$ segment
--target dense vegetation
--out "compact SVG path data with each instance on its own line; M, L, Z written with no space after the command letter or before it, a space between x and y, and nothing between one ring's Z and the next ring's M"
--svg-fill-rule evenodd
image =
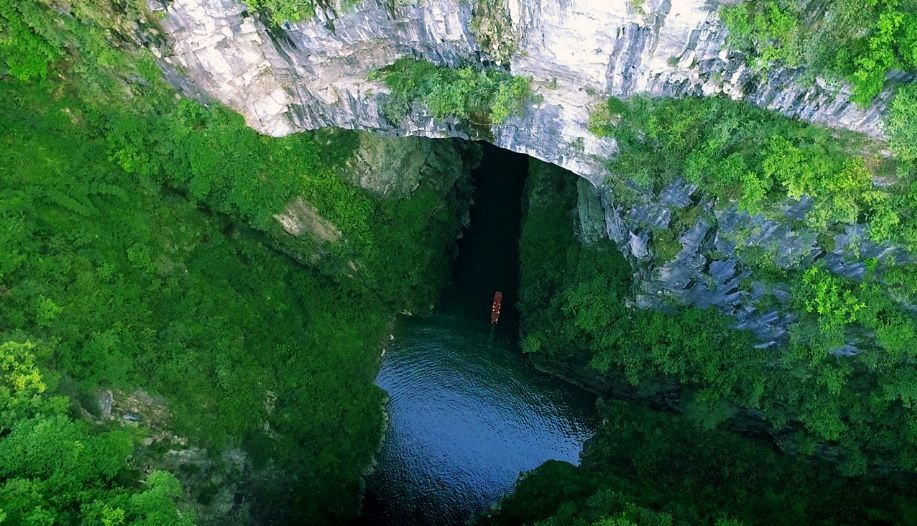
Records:
M913 163L908 162L910 144L905 138L914 132L904 132L895 146L901 153L899 162L884 158L863 138L806 124L748 104L725 98L652 98L637 96L625 101L613 98L591 116L590 129L598 135L615 137L621 149L609 168L622 177L616 186L623 197L630 191L624 179L643 188L661 188L680 175L720 199L721 204L734 199L741 209L751 213L767 212L788 199L812 198L814 203L806 218L809 227L824 233L829 227L860 222L868 224L870 237L876 242L891 240L917 250L917 216L913 205L917 199L917 179ZM874 177L889 182L883 188L873 185Z
M917 318L899 303L898 297L914 298L913 267L904 267L900 274L890 273L884 283L871 274L858 282L837 277L818 266L783 275L792 284L798 321L792 326L789 349L778 354L756 350L750 333L733 329L734 320L716 310L674 305L666 312L629 308L631 269L611 241L604 238L587 244L577 241L571 221L576 198L574 177L537 163L528 180L528 195L520 244L520 303L524 350L551 364L580 364L579 375L596 375L631 385L630 391L650 400L664 400L709 429L736 416L736 410L763 417L785 447L811 453L821 452L826 444L844 451L844 469L849 473L862 473L870 462L891 463L910 470L917 468L917 427L913 426L916 382L913 366ZM875 335L876 343L856 357L838 358L831 353L851 330L864 330Z
M890 273L880 283L874 265L862 282L842 279L818 265L779 276L792 282L798 320L788 349L780 354L753 349L752 335L733 329L733 321L716 311L673 305L664 313L631 308L631 268L610 241L577 236L575 225L577 197L575 176L536 161L532 166L527 184L520 252L520 304L523 346L541 365L625 398L644 401L650 408L630 402L600 402L601 426L584 450L581 467L552 461L521 477L514 490L482 524L594 525L669 524L907 524L917 521L917 495L913 493L917 437L915 431L913 357L917 320L893 298L914 302L913 267ZM759 119L746 118L750 136L731 137L745 128L680 124L681 112L704 115L702 102L640 101L636 104L658 104L669 111L637 117L610 110L598 121L612 131L633 119L645 127L627 131L615 172L645 174L644 185L660 184L684 170L686 153L695 155L705 177L716 177L725 161L703 148L716 130L737 143L751 140L739 154L750 155ZM878 343L863 356L839 359L830 354L858 324L874 335ZM792 137L816 153L825 152L802 141L818 132L799 128ZM862 475L871 461L882 465L883 476ZM729 199L742 195L735 188L721 187L716 194ZM785 454L786 450L814 454L807 460ZM726 430L724 425L744 431L745 437ZM697 141L690 150L678 140ZM909 211L913 204L901 203L899 210ZM748 160L749 170L763 162ZM785 452L774 448L772 436Z
M0 342L0 480L0 522L16 525L71 524L105 524L114 526L127 524L190 525L194 516L176 509L175 500L182 493L180 484L171 473L157 470L144 475L141 483L137 482L141 475L131 471L129 465L135 434L123 429L99 429L90 427L86 422L72 419L66 415L69 401L66 397L49 395L55 389L45 379L35 362L45 351L27 340Z
M767 441L720 430L704 430L683 416L623 402L605 402L598 405L603 424L587 444L579 468L563 462L549 462L521 477L513 494L505 498L494 513L481 523L490 526L527 524L575 526L602 525L685 525L708 524L726 525L869 524L910 524L917 521L917 496L912 476L881 479L839 476L832 464L821 462L805 463L774 450Z
M887 131L892 149L903 162L917 163L917 83L897 89L899 90L891 104L890 115L887 124Z
M424 182L411 197L383 198L342 181L338 172L359 142L355 133L323 132L274 139L259 136L229 111L179 98L163 80L150 55L117 38L113 24L141 19L143 9L132 4L78 4L70 10L35 2L2 1L0 7L4 30L0 35L0 161L0 338L4 376L14 373L12 410L1 409L0 462L2 510L14 525L24 516L70 525L106 516L110 523L178 524L172 498L182 492L171 475L156 471L143 476L139 463L156 465L157 446L143 452L133 446L141 433L101 429L67 417L96 412L95 389L108 386L118 392L140 388L163 396L174 418L164 425L215 453L241 445L257 470L284 474L246 488L262 520L292 518L326 524L355 513L361 474L377 444L381 421L382 392L373 385L380 337L397 310L428 305L445 277L447 248L458 232L458 212L467 198L460 192L444 203L450 186L435 188ZM272 218L295 196L303 199L342 232L340 243L289 237ZM186 488L204 506L219 488ZM38 370L55 381L38 388Z
M378 442L382 393L372 385L379 339L395 311L427 307L445 277L448 247L457 232L457 217L467 199L465 188L422 183L411 196L381 197L342 180L340 172L361 143L355 132L325 131L275 139L258 136L233 112L181 98L164 82L152 57L127 39L144 16L142 3L0 0L0 317L0 519L15 523L182 524L194 519L181 500L208 504L220 488L181 488L175 475L157 469L156 448L141 448L144 431L127 429L98 415L96 392L101 387L120 393L141 389L162 395L173 416L165 425L214 454L241 446L256 470L284 474L249 488L259 520L299 518L323 524L343 520L355 511L361 473ZM524 351L608 382L626 384L633 395L685 413L681 418L613 404L602 409L606 422L580 469L552 463L525 481L497 520L574 524L689 523L732 520L797 523L843 517L850 522L916 520L908 487L888 478L891 498L867 479L834 476L833 468L786 462L764 444L726 434L718 425L758 422L786 448L839 457L844 475L861 475L870 466L917 470L917 328L913 266L871 263L862 281L840 278L821 266L774 268L762 257L753 265L791 284L796 321L785 353L759 352L751 336L718 310L672 305L666 313L629 308L631 268L608 239L582 243L573 229L574 179L537 163L531 175L521 241L521 307ZM813 198L806 225L823 234L854 223L867 223L872 240L917 248L914 87L902 87L892 106L888 132L897 160L867 153L862 139L800 124L728 99L614 99L590 122L595 133L616 138L622 150L612 165L618 195L654 189L681 175L724 203L735 200L745 212L771 214L788 199ZM866 40L824 42L781 20L781 4L762 15L744 3L723 15L747 49L772 46L764 57L792 63L791 36L814 48L849 44L856 54L826 68L857 82L857 100L868 101L887 69L910 67L911 12L895 2L868 3L877 28L867 36L835 30L826 35ZM447 68L404 58L375 74L393 91L388 116L397 121L419 102L435 117L487 128L520 111L530 96L529 81L497 69ZM341 234L330 239L288 236L275 217L298 199ZM278 21L312 16L316 3L250 0ZM872 343L853 358L831 354L851 334L868 334Z
M315 16L317 10L334 6L333 2L318 0L243 0L252 9L264 11L275 24L307 20ZM341 8L348 9L358 4L360 0L341 0L339 4Z
M747 0L722 8L722 19L729 30L728 45L748 53L754 67L764 71L774 63L795 67L805 66L808 75L820 75L849 82L853 87L852 99L865 106L885 87L887 74L892 71L917 72L917 4L911 0Z
M160 191L159 186L127 174L108 160L111 150L98 132L70 122L89 118L73 100L51 100L43 89L3 84L4 108L3 231L12 234L3 271L2 325L5 335L23 335L50 348L44 364L73 378L75 394L90 393L99 385L127 389L138 386L165 394L175 415L175 430L215 449L249 440L251 453L277 459L313 488L303 488L328 514L345 513L353 501L330 505L344 495L355 495L356 479L375 444L379 427L381 394L372 385L375 341L386 326L385 309L367 308L374 299L304 270L264 246L229 220L204 215L192 201ZM265 414L265 397L274 398L272 413ZM265 422L278 437L268 440L263 432Z
M386 109L387 116L396 122L409 113L411 105L416 102L422 103L432 116L441 119L453 117L464 123L474 126L485 126L502 123L512 115L519 113L531 96L530 78L513 76L501 69L496 68L476 69L469 66L454 68L437 66L427 61L403 57L390 66L374 72L372 78L382 80L392 90L392 98Z

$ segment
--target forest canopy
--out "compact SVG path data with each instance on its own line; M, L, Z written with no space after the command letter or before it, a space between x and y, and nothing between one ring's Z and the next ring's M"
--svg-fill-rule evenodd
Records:
M283 476L248 482L230 501L247 501L258 520L289 520L294 513L318 524L342 521L357 511L361 475L375 450L382 425L382 392L373 385L380 338L396 312L428 306L446 277L450 252L468 196L461 187L424 180L411 195L384 197L354 185L339 174L361 140L356 132L324 131L274 139L257 134L234 112L179 97L165 80L149 51L118 39L111 27L133 24L144 8L136 4L80 3L71 11L56 11L41 2L0 0L0 122L0 344L2 348L0 391L0 509L8 521L65 524L182 524L194 518L191 508L207 509L234 480L180 487L175 477L199 481L197 464L170 474L159 468L171 447L186 455L212 455L203 465L220 472L225 451L243 450L251 471L271 474L281 466ZM334 244L297 241L273 217L298 197L339 230L344 241ZM99 416L99 390L123 397L140 390L169 408L163 421L135 414L141 428ZM151 425L165 426L176 438L143 435Z

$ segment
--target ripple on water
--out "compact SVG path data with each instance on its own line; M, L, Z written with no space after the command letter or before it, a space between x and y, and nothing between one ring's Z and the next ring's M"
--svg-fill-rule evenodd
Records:
M376 383L388 392L389 427L375 473L367 479L367 494L362 524L460 524L510 491L518 475L552 458L576 463L584 441L590 437L595 425L593 396L536 370L519 354L509 328L495 328L457 313L446 312L420 319L405 320L383 361Z

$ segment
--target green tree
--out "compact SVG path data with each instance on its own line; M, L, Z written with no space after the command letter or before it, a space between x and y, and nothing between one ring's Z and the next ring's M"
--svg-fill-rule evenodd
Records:
M917 9L913 2L898 0L827 0L819 2L800 0L746 0L737 4L726 5L721 8L721 17L729 32L727 43L732 48L745 52L750 63L762 71L777 63L792 67L806 66L810 79L820 74L845 80L853 85L852 100L861 105L868 105L885 87L887 73L894 70L914 71L917 67Z
M34 344L28 341L21 342L7 341L0 344L0 435L8 431L18 421L40 415L60 415L66 410L67 402L63 396L49 396L47 386L35 362Z
M23 81L38 78L46 78L49 64L61 56L61 51L41 36L32 24L41 19L42 8L35 3L25 0L0 0L0 61L5 62L10 74Z
M899 87L891 106L888 122L888 133L891 147L900 158L906 161L917 162L917 85Z

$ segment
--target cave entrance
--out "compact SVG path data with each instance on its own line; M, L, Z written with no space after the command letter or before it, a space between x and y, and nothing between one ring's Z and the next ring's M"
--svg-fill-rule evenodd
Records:
M378 526L460 526L476 513L482 513L512 489L518 475L552 459L576 463L583 445L596 426L593 395L535 369L518 349L518 313L516 309L518 277L518 253L523 191L529 168L529 157L483 144L484 156L480 167L473 172L474 201L470 211L470 222L459 242L450 285L444 289L439 304L429 316L408 317L400 320L393 340L389 342L375 383L388 393L386 435L373 473L367 477L362 514L356 524ZM498 326L490 325L490 308L495 289L504 293L502 316Z
M515 335L518 331L519 314L516 308L519 264L518 243L520 232L523 189L528 172L529 156L500 148L487 143L480 143L483 149L483 160L472 176L474 189L473 200L469 214L470 222L458 244L458 255L453 264L451 284L443 293L440 308L446 310L458 309L469 310L468 315L489 321L491 303L496 290L503 292L502 311L498 327Z

